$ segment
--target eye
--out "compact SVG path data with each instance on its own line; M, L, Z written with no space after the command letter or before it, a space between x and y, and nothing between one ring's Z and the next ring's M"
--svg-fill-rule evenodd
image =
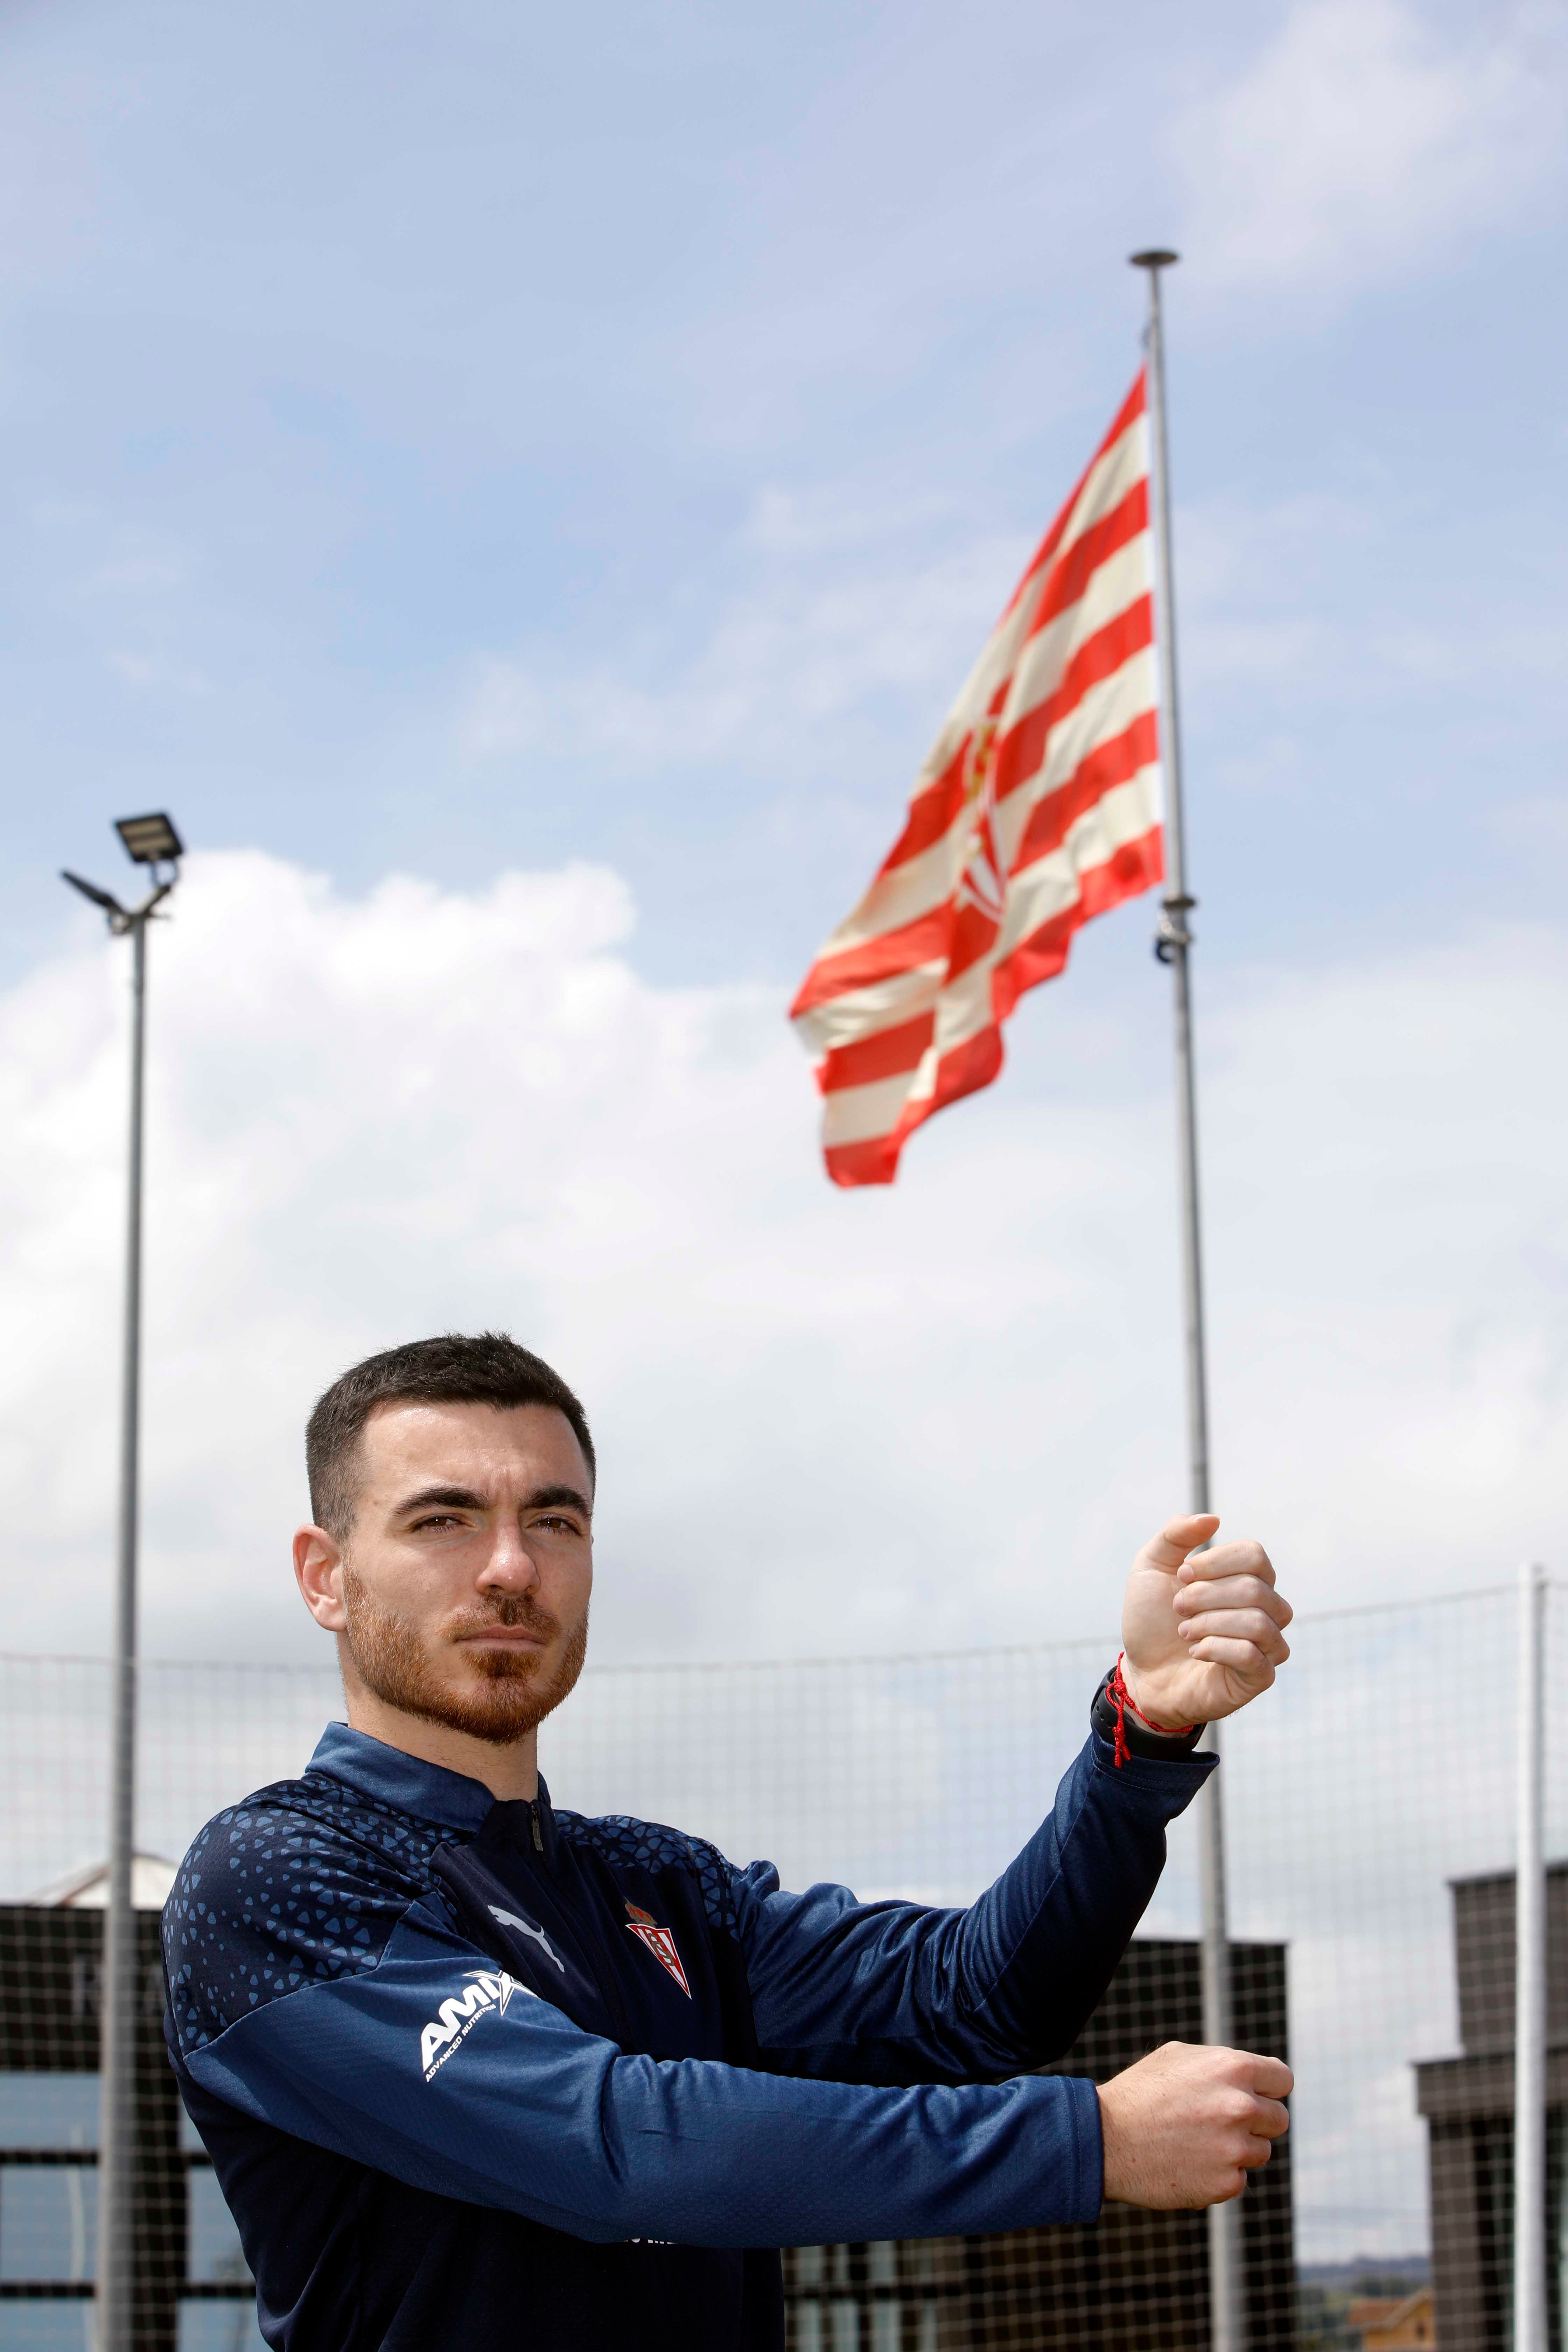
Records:
M532 1521L533 1526L574 1536L582 1534L583 1530L575 1520L557 1515L546 1514Z
M421 1531L427 1528L444 1528L459 1527L464 1524L456 1515L446 1513L429 1515L414 1522L412 1531Z

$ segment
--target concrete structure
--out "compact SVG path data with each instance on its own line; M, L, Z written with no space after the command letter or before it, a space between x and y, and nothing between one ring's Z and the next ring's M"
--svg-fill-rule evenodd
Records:
M29 1906L106 1909L110 1892L110 1864L106 1861L82 1865L27 1896ZM132 1856L131 1878L133 1907L138 1911L160 1912L174 1885L177 1866L162 1856L138 1852Z
M1418 2106L1427 2122L1436 2330L1444 2352L1508 2352L1511 2294L1514 1980L1514 1878L1510 1872L1452 1883L1461 2055L1416 2064ZM1568 2214L1564 2202L1564 2117L1568 2111L1568 1862L1547 1871L1548 2151L1546 2204L1549 2336L1554 2352L1564 2352L1563 2276L1568 2262Z

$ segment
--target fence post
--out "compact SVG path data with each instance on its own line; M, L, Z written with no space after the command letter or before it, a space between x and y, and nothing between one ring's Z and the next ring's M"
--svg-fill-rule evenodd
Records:
M1543 1835L1543 1668L1546 1582L1542 1568L1527 1563L1521 1575L1519 1663L1513 2200L1513 2352L1548 2352L1545 2260L1546 2068L1546 1956Z

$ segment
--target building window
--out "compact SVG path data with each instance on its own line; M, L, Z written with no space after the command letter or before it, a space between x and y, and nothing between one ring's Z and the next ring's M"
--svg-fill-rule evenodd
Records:
M97 2251L99 2078L96 2073L0 2073L0 2339L7 2352L92 2352ZM177 2352L267 2352L256 2320L254 2289L234 2223L204 2147L182 2110L179 2122L179 2172L159 2202L172 2221L183 2202L184 2252L177 2305ZM174 2097L173 2078L158 2081L159 2093Z

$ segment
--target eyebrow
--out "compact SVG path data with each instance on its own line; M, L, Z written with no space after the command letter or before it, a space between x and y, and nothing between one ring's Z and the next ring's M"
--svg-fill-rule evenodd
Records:
M569 1484L552 1484L533 1490L522 1505L525 1509L537 1511L559 1508L573 1508L584 1517L592 1517L592 1503L581 1491Z
M398 1517L426 1509L462 1509L483 1511L492 1507L487 1498L474 1490L458 1486L434 1485L417 1491L397 1506ZM568 1484L550 1484L531 1490L523 1499L521 1507L529 1512L564 1507L573 1508L587 1518L592 1518L592 1505L580 1490Z

